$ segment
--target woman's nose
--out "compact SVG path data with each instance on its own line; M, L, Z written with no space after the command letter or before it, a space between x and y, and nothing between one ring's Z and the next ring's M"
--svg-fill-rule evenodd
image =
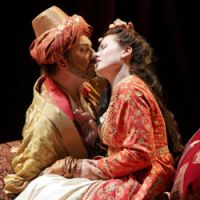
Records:
M93 53L96 55L94 56L98 57L99 56L99 52L97 51Z

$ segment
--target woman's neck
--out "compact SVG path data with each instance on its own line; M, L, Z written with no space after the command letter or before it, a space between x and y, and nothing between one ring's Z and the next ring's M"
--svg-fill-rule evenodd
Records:
M112 83L111 81L111 86L112 90L113 92L113 90L118 83L125 78L130 75L129 68L126 64L123 64L120 70L116 75L113 81Z

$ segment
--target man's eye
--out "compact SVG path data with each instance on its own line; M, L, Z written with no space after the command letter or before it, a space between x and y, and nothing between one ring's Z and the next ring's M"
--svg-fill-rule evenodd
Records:
M89 51L89 48L87 47L80 47L80 51L84 53L85 53Z

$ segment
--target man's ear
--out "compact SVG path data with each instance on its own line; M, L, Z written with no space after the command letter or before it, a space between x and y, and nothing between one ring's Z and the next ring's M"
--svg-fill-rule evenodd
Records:
M121 58L122 56L122 60L123 59L129 58L131 56L132 52L132 47L130 46L128 46L124 48L122 54Z
M60 58L57 62L58 66L61 67L68 67L68 63L66 59L64 58Z

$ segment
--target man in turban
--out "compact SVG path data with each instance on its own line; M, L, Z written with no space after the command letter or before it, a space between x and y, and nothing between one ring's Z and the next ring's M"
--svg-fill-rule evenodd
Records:
M75 15L69 16L56 6L52 6L38 15L32 22L33 27L36 37L30 47L30 53L32 57L38 64L41 68L42 74L36 82L34 86L34 98L26 113L26 119L22 134L23 138L22 142L12 162L12 164L15 174L10 174L5 177L5 185L4 190L7 194L16 195L22 191L30 181L39 175L45 168L53 163L57 160L68 156L72 156L76 158L88 158L88 148L86 143L81 135L81 128L75 117L74 112L77 109L89 112L94 118L98 111L98 106L100 102L100 98L105 84L104 81L98 82L94 78L92 81L93 88L90 83L85 81L95 77L94 67L94 53L90 39L92 29L81 16ZM99 88L94 89L95 85Z

